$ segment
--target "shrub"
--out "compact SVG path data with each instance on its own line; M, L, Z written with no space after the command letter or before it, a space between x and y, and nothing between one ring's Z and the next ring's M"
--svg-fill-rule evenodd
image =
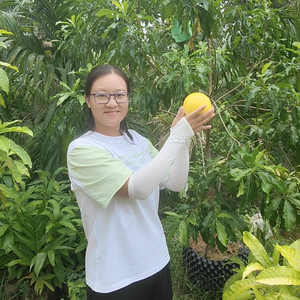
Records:
M223 300L248 299L277 299L288 300L299 299L300 295L300 238L289 245L282 245L276 244L271 258L265 249L258 239L248 232L244 232L243 237L243 241L251 251L252 257L246 267L242 265L238 273L232 276L226 283L223 296Z
M40 177L28 185L27 189L19 191L16 198L8 198L5 202L1 202L0 223L0 248L1 268L8 270L8 281L12 283L18 283L29 280L34 289L37 294L47 291L55 291L56 287L62 289L66 283L66 275L68 270L74 270L79 271L83 269L84 259L84 251L86 244L79 213L78 205L76 205L74 196L71 194L68 181L63 180L59 182L55 180L56 176L63 170L59 169L56 173L52 175L43 171L39 171Z

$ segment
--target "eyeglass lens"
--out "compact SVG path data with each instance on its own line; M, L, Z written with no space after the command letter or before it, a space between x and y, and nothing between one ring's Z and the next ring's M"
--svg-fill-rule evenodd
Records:
M124 103L128 101L128 93L124 93L126 92L122 93L118 93L114 94L102 93L90 94L93 95L94 95L95 102L98 104L106 104L110 101L112 96L113 96L116 102L119 103Z

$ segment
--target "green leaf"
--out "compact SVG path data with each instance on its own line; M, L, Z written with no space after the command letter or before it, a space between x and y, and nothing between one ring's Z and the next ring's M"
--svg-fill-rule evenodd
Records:
M14 162L17 168L20 173L20 174L25 175L25 176L30 177L30 174L28 168L23 164L24 163L16 160ZM22 180L21 181L22 183Z
M236 196L239 197L243 195L244 194L244 190L245 186L243 179L242 181L241 179L238 192Z
M32 164L30 156L28 154L23 148L16 144L11 140L10 141L10 146L11 152L18 156L22 161L24 165L28 165L30 169L32 166Z
M41 294L43 292L44 286L45 285L47 286L49 290L54 291L54 289L52 285L47 281L49 279L47 278L46 277L46 281L43 276L42 276L38 278L35 284L34 288L36 292L36 293ZM46 273L45 275L47 275ZM54 275L53 276L54 278Z
M65 226L65 227L70 229L75 232L76 232L76 228L74 226L71 222L63 221L58 222L63 226Z
M81 105L81 106L85 103L85 99L83 95L77 95L76 98L79 102Z
M268 219L275 213L277 213L277 211L279 208L281 201L282 200L278 198L275 198L271 199L265 209L265 218Z
M272 258L273 262L273 266L275 266L279 264L280 255L280 251L276 248L276 246L275 244L273 251Z
M244 279L250 274L255 271L261 271L265 269L260 263L252 263L248 265L247 265L243 273L242 279Z
M127 13L128 7L128 2L126 1L123 2L123 0L120 4L118 1L112 1L112 5L113 3L119 10L125 14Z
M3 105L1 106L6 107L5 104L2 94L0 92L0 105Z
M8 153L10 148L10 140L7 138L3 136L0 136L0 150L2 150L6 153Z
M60 255L58 260L57 258L56 266L53 267L54 272L57 278L62 282L66 281L65 280L65 268L63 264L61 262Z
M15 189L7 187L6 185L2 184L0 184L0 190L3 195L8 198L17 199L18 197L18 195Z
M11 250L11 245L14 245L15 239L13 232L9 231L11 232L7 232L4 239L2 247L5 251L7 253L9 253Z
M14 70L18 72L18 68L16 67L11 65L11 64L5 62L1 62L0 60L0 65L7 67Z
M262 287L262 285L252 279L245 279L233 283L224 293L223 296L223 300L232 300L241 299L240 295L241 295L246 292L247 292L252 289L253 289L254 286L258 288ZM251 298L246 298L249 299Z
M181 218L181 216L174 212L168 211L166 212L163 213L165 214L173 217L180 218Z
M59 94L59 97L57 102L57 106L61 105L63 102L71 96L71 92L67 92Z
M225 219L230 218L228 219L233 219L233 216L223 211L221 211L217 216L217 218L221 219Z
M185 69L183 73L182 76L183 74L184 90L187 92L185 93L189 93L192 85L193 85L193 81L190 73L186 70Z
M96 16L98 16L100 18L104 16L105 16L110 19L119 16L117 15L119 14L114 11L107 9L103 9L99 10L96 14Z
M55 278L55 275L53 274L43 274L41 277L42 279L47 280Z
M195 216L196 215L191 215L187 217L186 220L188 223L193 225L194 226L198 226L197 219Z
M290 266L296 270L296 271L300 272L300 250L297 250L291 247L292 246L283 245L285 246L276 245L275 247L288 262Z
M66 89L67 89L71 94L72 90L66 83L61 81L60 84L62 86Z
M263 271L256 277L255 281L259 283L264 284L276 286L281 285L300 285L300 272L298 272L290 267L282 266L273 266Z
M109 24L111 25L109 26L104 30L102 36L100 37L104 40L112 29L115 29L118 25L118 23L111 23L113 24Z
M34 271L36 276L38 276L40 272L44 265L45 261L47 257L47 253L38 253L35 258L36 258L34 264Z
M51 200L50 198L49 203L51 203L53 207L53 216L56 217L59 215L60 211L60 206L58 202L52 199Z
M297 250L300 250L300 239L297 240L290 244L291 247Z
M180 25L178 20L174 20L171 30L172 37L173 37L176 42L183 42L189 40L192 36L191 28L192 27L188 26L188 32L184 32L183 29L182 25Z
M5 92L8 94L9 90L9 80L6 72L2 69L0 69L0 88Z
M76 253L78 253L86 249L87 245L87 242L85 241L81 243L76 247L75 252Z
M187 230L187 226L185 220L182 220L179 225L178 232L179 230L179 240L182 245L187 246L189 245L188 234Z
M239 182L242 178L247 177L248 177L249 172L251 174L253 171L253 169L239 170L241 169L236 168L235 169L231 169L230 172L231 176L232 176L234 181L238 181Z
M25 126L19 127L12 126L14 127L8 127L14 123L19 122L19 120L16 120L12 122L7 122L1 123L1 120L0 123L0 134L11 132L18 132L27 134L31 136L33 136L33 132L27 127Z
M206 230L211 227L211 225L214 219L214 213L215 213L212 209L205 217L202 223L203 228Z
M252 288L256 298L254 299L257 300L264 300L263 296L262 295L258 289L254 286L252 287L254 288Z
M9 31L2 29L0 29L0 35L4 35L2 34L9 35L13 35L13 33Z
M265 192L268 196L272 188L272 185L270 183L272 179L273 178L269 175L271 174L259 172L258 175L261 181L261 187L264 193Z
M299 300L299 297L295 297L289 294L290 295L286 295L282 293L280 294L280 298L276 298L274 299L287 300ZM268 300L269 299L265 297L264 299ZM274 298L271 299L270 297L270 300L273 300Z
M112 0L112 4L113 4L121 11L123 11L123 7L122 6L120 2L119 4L119 2L114 0L113 2Z
M9 225L8 224L4 224L0 226L0 237L4 234L9 227Z
M287 230L291 230L293 227L295 223L296 219L295 212L293 207L288 200L285 200L283 208L283 217L285 221L285 227Z
M27 265L25 264L24 264L22 259L14 259L16 260L12 260L7 263L6 266L11 267L11 266L22 265Z
M270 63L267 63L264 65L261 73L263 74L261 75L265 74L266 70L271 66L272 62L268 62Z
M228 239L226 232L225 226L223 224L219 219L216 219L216 229L218 238L221 243L226 247L227 247Z
M246 230L243 234L243 240L247 247L248 247L255 258L263 267L271 267L272 265L272 263L265 249L256 237L249 232L247 231Z
M0 156L3 160L6 166L9 170L9 173L10 171L12 177L15 182L20 183L22 182L22 175L19 170L14 160L9 157L10 156L4 155L0 151Z
M76 91L78 89L80 82L80 78L78 78L74 84L73 87L73 91Z
M300 200L297 199L300 199L300 194L298 193L293 193L291 194L290 194L288 198L289 202L295 206L299 206L297 207L300 208Z
M52 266L55 266L55 254L53 250L49 250L51 251L47 251L49 252L47 253L49 261Z

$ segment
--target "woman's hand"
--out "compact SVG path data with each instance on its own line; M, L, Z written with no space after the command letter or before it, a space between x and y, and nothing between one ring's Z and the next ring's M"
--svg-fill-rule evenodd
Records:
M172 123L172 127L176 125L179 120L183 117L185 117L188 122L195 133L207 130L211 128L211 125L207 125L215 116L213 107L204 113L200 114L202 110L206 107L206 105L202 105L204 106L201 106L197 109L189 114L185 116L184 109L182 106L178 111L177 114Z

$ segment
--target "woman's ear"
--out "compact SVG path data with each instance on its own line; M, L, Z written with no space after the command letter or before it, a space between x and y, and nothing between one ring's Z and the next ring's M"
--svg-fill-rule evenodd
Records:
M89 97L88 97L85 95L84 94L85 101L89 109L90 107L91 109L89 102Z

